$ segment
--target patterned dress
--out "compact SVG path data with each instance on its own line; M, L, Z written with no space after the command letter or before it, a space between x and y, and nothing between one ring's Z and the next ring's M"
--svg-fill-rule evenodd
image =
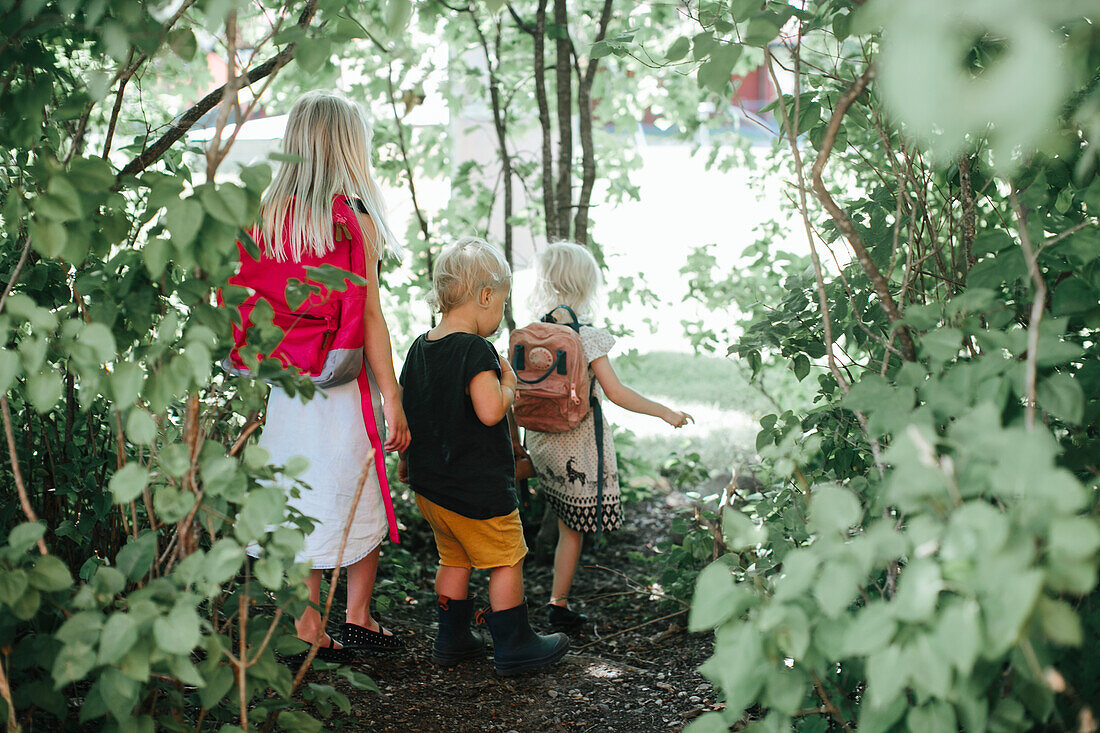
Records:
M544 433L530 430L526 431L526 445L538 474L538 486L558 517L571 529L585 533L595 533L597 528L598 458L595 439L594 415L591 411L575 429L562 433ZM622 520L618 471L612 431L605 418L603 433L604 470L603 511L602 522L604 531L619 529ZM615 342L610 333L600 328L581 326L580 335L585 358L588 363L608 354ZM589 365L589 372L593 394L602 397L602 393Z

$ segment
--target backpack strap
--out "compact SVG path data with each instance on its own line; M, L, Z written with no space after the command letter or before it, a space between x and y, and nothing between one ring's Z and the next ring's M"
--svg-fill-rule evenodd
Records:
M563 304L557 306L542 317L541 321L547 323L559 323L554 316L554 312L560 309L564 309L573 319L571 323L560 324L566 325L578 333L581 325L582 325L573 309L568 306Z
M602 540L603 518L604 507L603 503L604 483L604 465L605 461L604 450L604 431L602 411L599 399L594 392L590 396L590 404L593 417L594 430L597 449L597 491L596 544Z

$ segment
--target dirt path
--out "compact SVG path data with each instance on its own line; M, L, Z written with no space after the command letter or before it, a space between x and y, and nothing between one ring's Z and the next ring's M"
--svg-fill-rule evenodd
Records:
M711 636L688 635L682 606L635 590L627 579L642 580L657 573L656 566L644 559L655 556L657 544L668 539L671 510L664 500L657 498L627 506L628 527L612 535L606 546L597 552L585 551L581 566L597 563L608 570L581 567L574 588L575 606L596 620L571 636L573 648L561 663L547 671L505 680L494 675L490 656L445 671L429 661L436 617L430 577L423 578L423 592L410 604L383 614L383 623L408 639L409 652L395 656L380 656L356 667L378 683L382 695L354 690L331 672L317 675L352 699L352 717L341 721L339 712L325 724L333 729L381 731L539 731L612 731L630 733L680 730L703 711L716 708L713 689L694 669L710 655ZM526 569L528 594L533 601L546 602L552 572L548 560L533 558ZM545 611L538 607L531 616L536 630L547 632ZM485 600L485 578L475 576L475 594Z

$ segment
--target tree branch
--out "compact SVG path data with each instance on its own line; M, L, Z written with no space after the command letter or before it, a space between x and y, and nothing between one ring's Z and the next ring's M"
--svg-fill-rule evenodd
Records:
M5 435L10 456L10 462L17 491L24 514L29 522L37 522L38 518L30 502L19 464L9 407L6 396L0 396L0 411L3 419ZM43 539L39 537L37 544L40 554L47 556L48 552Z
M874 75L874 66L868 66L867 70L838 100L822 141L818 155L811 169L811 176L815 195L834 221L851 246L860 264L871 281L880 303L893 325L901 320L901 314L890 292L887 281L873 261L849 218L831 196L822 178L823 170L834 145L842 119L851 105L865 90ZM898 337L903 358L909 361L916 361L915 347L907 326L901 326L898 330Z
M140 173L161 157L173 144L186 134L197 121L219 103L225 94L226 89L224 85L210 93L184 113L174 125L155 142L127 164L116 177L116 187L124 176ZM292 43L283 48L279 53L248 72L244 77L244 86L250 85L266 77L286 65L294 56L296 44ZM309 0L299 17L297 25L301 27L308 27L317 10L317 0Z

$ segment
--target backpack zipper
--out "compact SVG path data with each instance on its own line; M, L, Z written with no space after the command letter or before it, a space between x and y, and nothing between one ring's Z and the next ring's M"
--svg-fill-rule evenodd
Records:
M571 401L575 404L580 404L580 400L576 392L575 383L570 385L570 395Z

